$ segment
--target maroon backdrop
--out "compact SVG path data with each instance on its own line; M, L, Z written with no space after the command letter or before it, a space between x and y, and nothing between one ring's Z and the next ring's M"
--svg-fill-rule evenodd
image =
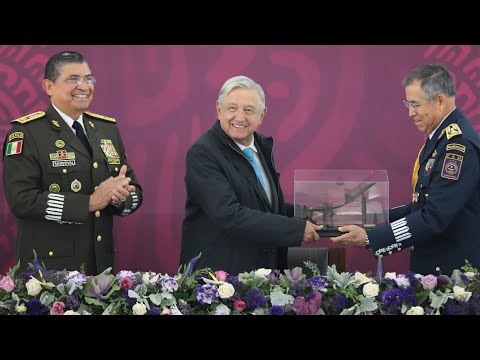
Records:
M130 161L144 189L144 202L140 211L130 217L114 219L117 254L116 272L123 269L175 273L178 263L185 195L183 179L185 173L184 160L187 149L216 120L215 103L220 87L227 78L241 74L251 77L264 87L269 111L259 131L275 138L276 164L282 175L281 182L287 201L293 201L293 178L295 169L387 169L390 183L390 206L397 206L409 201L411 196L411 172L418 150L425 138L415 127L403 104L404 92L401 81L408 71L422 63L441 62L449 68L455 77L458 95L457 104L480 130L479 86L480 46L342 46L99 46L6 46L0 46L0 139L4 138L12 119L47 107L48 98L41 88L44 66L49 57L56 52L69 49L81 52L86 58L97 80L95 97L89 110L116 118L124 140ZM6 204L0 177L0 274L14 265L15 221ZM374 271L376 262L371 253L362 249L349 249L348 254L348 270ZM409 266L408 250L384 259L384 271L406 272ZM323 239L315 246L329 246L328 239Z

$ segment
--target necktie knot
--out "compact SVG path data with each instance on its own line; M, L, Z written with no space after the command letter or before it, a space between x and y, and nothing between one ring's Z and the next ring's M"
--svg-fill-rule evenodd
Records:
M77 132L80 131L84 132L83 131L83 127L76 121L75 120L72 126Z
M243 151L246 156L250 162L254 161L255 160L253 152L253 149L251 148L245 148Z

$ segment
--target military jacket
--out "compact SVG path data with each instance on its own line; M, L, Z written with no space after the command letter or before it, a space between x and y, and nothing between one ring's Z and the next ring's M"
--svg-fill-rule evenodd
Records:
M43 261L47 268L54 270L78 270L83 263L87 273L96 274L113 265L115 249L112 234L113 215L126 216L138 210L142 202L142 190L131 167L128 163L124 147L115 119L87 112L83 113L83 123L93 151L93 158L68 125L51 105L45 112L41 111L12 121L13 126L5 138L3 149L3 181L7 202L17 221L17 232L16 253L23 269L32 261L34 249L37 253L39 261ZM99 184L111 176L116 176L124 163L128 168L126 176L131 178L131 184L137 188L126 200L117 206L111 205L94 213L89 212L89 198Z
M368 231L370 243L376 255L388 255L406 249L411 249L411 270L425 275L442 273L450 276L453 270L464 265L467 258L476 267L480 266L480 236L478 236L478 227L480 220L480 137L458 108L448 116L436 131L419 156L419 165L418 176L412 196L412 203L390 210L390 223Z

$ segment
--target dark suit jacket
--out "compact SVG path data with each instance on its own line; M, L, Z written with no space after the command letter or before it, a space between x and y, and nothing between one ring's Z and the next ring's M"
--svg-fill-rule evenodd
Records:
M437 266L443 274L450 276L453 270L465 265L466 258L476 267L480 267L480 237L479 233L480 215L480 137L458 108L448 116L436 131L420 157L420 169L415 191L418 195L418 201L390 210L390 224L386 224L368 232L370 242L377 255L388 255L412 247L411 260L411 271L423 274L437 274ZM455 123L462 133L449 130L455 128Z
M21 263L21 268L25 269L33 257L33 249L37 252L39 261L43 261L48 269L57 270L78 270L83 263L87 274L96 274L114 265L113 261L115 252L112 231L113 215L125 216L138 210L142 202L142 190L132 169L128 164L123 144L114 119L90 113L83 113L84 125L93 150L93 160L84 146L52 106L45 111L31 117L25 117L12 121L13 125L4 142L3 157L3 180L6 197L9 207L17 219L17 233L16 254ZM88 213L89 197L100 183L109 177L116 175L123 164L127 164L127 176L132 178L131 184L136 187L136 191L117 207L111 205L95 213ZM22 142L21 152L13 155L10 148L13 144L18 145L18 141ZM115 155L111 147L104 152L101 145L105 148L112 144L118 156L108 158L106 154Z
M223 270L233 275L260 268L286 268L286 248L290 246L299 246L303 239L305 220L289 217L293 215L293 206L285 204L279 181L279 174L275 169L272 151L273 139L254 133L255 145L259 151L263 165L268 175L272 192L272 204L270 204L252 166L236 144L223 130L218 119L212 128L196 141L187 153L185 182L187 195L185 216L183 222L180 264L186 264L201 252L201 256L195 268L209 267L213 270Z

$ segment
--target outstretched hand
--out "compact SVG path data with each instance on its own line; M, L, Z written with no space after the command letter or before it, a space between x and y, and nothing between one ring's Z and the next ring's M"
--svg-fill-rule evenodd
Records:
M365 230L359 226L353 225L346 225L338 228L339 232L340 231L345 233L341 235L336 237L332 237L329 239L338 245L348 247L363 246L365 243L367 235Z
M319 236L317 232L317 231L322 229L324 225L317 225L309 221L306 221L306 225L305 227L303 240L302 244L305 243L314 241L319 240Z

